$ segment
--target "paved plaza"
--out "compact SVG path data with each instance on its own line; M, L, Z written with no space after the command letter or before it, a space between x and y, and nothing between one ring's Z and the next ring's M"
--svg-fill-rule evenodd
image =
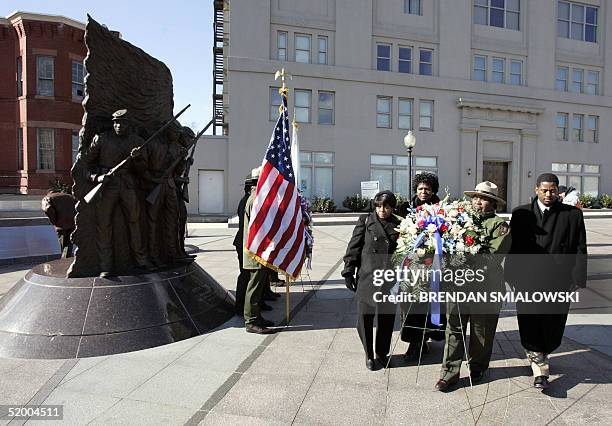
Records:
M374 372L365 369L363 351L355 328L356 316L353 294L345 288L341 273L344 252L353 227L349 225L315 227L315 251L312 270L291 288L292 320L274 336L247 335L238 316L211 333L169 345L141 351L93 358L56 360L0 359L0 404L60 404L64 406L64 424L268 424L585 424L610 424L612 420L612 224L612 219L589 219L587 225L590 258L588 288L580 291L581 302L572 308L562 346L551 356L551 387L544 393L533 388L531 373L521 347L513 306L504 306L498 326L491 369L483 382L470 388L465 365L462 371L462 386L447 394L433 391L442 355L442 343L432 343L432 350L419 365L403 361L406 345L394 334L391 368ZM220 224L191 224L187 244L197 251L197 262L224 287L233 291L237 274L236 256L232 242L236 230ZM0 269L0 298L32 265L16 265ZM276 288L284 296L273 304L275 309L267 317L279 323L284 319L285 288ZM2 424L25 424L23 420L2 420ZM400 327L398 314L396 330Z

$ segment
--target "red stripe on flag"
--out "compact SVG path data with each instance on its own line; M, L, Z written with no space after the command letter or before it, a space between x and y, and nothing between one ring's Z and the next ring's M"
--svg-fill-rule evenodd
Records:
M303 220L301 220L297 231L297 237L290 251L287 256L281 264L279 268L285 271L288 266L294 259L298 251L303 243L304 231L304 227ZM295 276L295 274L288 271L287 272Z
M281 249L285 247L285 245L295 231L296 223L297 218L298 219L298 212L294 212L293 216L289 225L283 234L280 240L268 258L268 263L274 264L275 261ZM296 197L296 204L300 203L299 202L299 197ZM302 219L300 216L299 220L302 221ZM297 205L295 206L296 210L297 210Z
M289 181L285 191L284 196L278 208L277 213L274 219L272 226L267 234L260 244L256 254L261 257L262 254L268 246L272 239L276 234L281 224L283 218L287 210L287 207L292 197L295 190L294 188L294 184Z
M255 213L255 217L249 225L249 234L247 247L250 247L256 234L260 232L260 229L263 224L271 206L276 196L278 190L283 180L283 175L277 175L275 180L272 184L268 193L266 194L262 204L258 211ZM250 251L255 252L255 249ZM253 211L251 213L253 216Z

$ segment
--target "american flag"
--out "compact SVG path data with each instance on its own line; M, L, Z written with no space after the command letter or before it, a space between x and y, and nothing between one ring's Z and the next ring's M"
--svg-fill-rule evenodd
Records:
M295 175L292 165L286 90L281 89L282 103L279 116L263 161L253 204L246 248L248 253L258 261L292 277L297 278L304 262L305 255L304 226L299 193L296 187Z

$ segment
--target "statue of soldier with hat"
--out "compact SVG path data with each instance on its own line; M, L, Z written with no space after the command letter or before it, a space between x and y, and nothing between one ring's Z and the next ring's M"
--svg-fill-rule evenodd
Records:
M100 277L107 277L113 273L113 214L116 208L120 208L127 224L131 253L137 266L144 270L152 270L153 266L147 258L141 235L140 222L140 201L137 194L136 165L133 160L124 167L110 174L111 169L127 157L136 157L140 156L138 148L144 143L143 139L135 133L130 131L129 115L127 109L119 109L112 114L113 130L96 135L88 148L83 154L86 178L94 183L105 183L101 197L96 202L96 242L100 273Z

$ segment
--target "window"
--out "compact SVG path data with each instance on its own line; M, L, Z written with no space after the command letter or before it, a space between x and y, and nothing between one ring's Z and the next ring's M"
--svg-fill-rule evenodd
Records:
M410 193L408 189L408 156L371 154L370 179L373 181L379 181L380 190L390 190L401 195L406 196ZM413 176L426 171L437 174L437 157L423 157L413 156Z
M584 116L581 114L573 114L573 129L572 140L575 142L582 142L584 141L583 136L583 128Z
M520 6L520 0L474 0L474 24L486 25L515 30L519 30Z
M318 39L318 63L321 64L327 64L328 62L328 38L324 36L319 36Z
M433 50L427 49L420 49L419 64L419 75L433 75Z
M598 11L598 7L593 7L571 2L559 1L557 10L558 14L557 21L557 36L567 38L596 43L597 41Z
M301 168L300 169L300 181L299 186L302 193L306 198L311 199L315 197L324 198L333 198L333 182L334 154L330 152L310 152L300 151Z
M420 100L420 113L419 130L429 130L433 131L433 112L434 101L428 100Z
M38 56L37 59L37 95L44 96L54 96L54 57Z
M17 92L17 96L22 96L23 94L23 75L22 62L22 58L21 56L16 58L16 70Z
M334 100L335 96L333 92L319 91L318 98L319 99L318 106L318 124L331 125L335 124L334 109Z
M295 40L295 61L302 63L311 63L310 57L311 53L311 35L297 35L296 33Z
M391 45L387 44L377 44L377 70L386 71L390 71L391 55Z
M269 119L272 121L276 121L279 116L279 108L282 102L281 96L279 92L279 87L270 87L270 115Z
M38 154L38 170L55 170L55 154L54 133L54 129L37 128Z
M405 73L412 73L412 49L409 47L399 47L399 56L398 71Z
M418 15L422 15L421 6L421 0L404 0L404 13Z
M510 79L509 84L514 85L521 85L523 84L522 77L522 61L518 60L511 60L510 65Z
M277 34L277 59L280 61L286 61L287 59L287 44L288 36L287 32L281 31L280 30Z
M71 134L71 146L72 160L72 164L76 163L76 158L78 153L79 141L79 135L78 131L72 129Z
M18 128L17 131L18 152L17 165L17 170L24 170L24 156L23 135L23 128Z
M505 79L504 74L505 76L505 59L501 58L495 58L495 56L492 60L492 81L496 83L504 83Z
M589 115L587 118L587 125L586 142L598 143L598 116Z
M565 67L557 66L556 73L556 78L555 89L559 91L567 91L568 89L568 82L569 68Z
M597 71L593 71L589 70L588 72L587 70L587 82L585 88L585 93L591 95L598 95L599 93L598 89L599 87L599 72Z
M392 98L388 97L377 96L377 127L382 128L392 128L391 117L391 106Z
M473 74L473 79L479 81L487 81L487 57L479 55L474 55Z
M399 98L398 105L398 128L412 130L413 103L413 99Z
M552 163L551 170L559 176L560 185L572 186L580 193L590 195L595 197L599 195L600 165L584 164Z
M557 140L567 141L568 131L568 127L569 113L557 113Z
M576 68L572 70L572 80L571 91L576 93L580 93L583 91L582 87L583 83L584 71L581 69L576 69Z
M72 61L72 97L83 98L84 96L84 66L82 62Z
M299 90L295 89L295 121L303 123L310 123L311 90Z

